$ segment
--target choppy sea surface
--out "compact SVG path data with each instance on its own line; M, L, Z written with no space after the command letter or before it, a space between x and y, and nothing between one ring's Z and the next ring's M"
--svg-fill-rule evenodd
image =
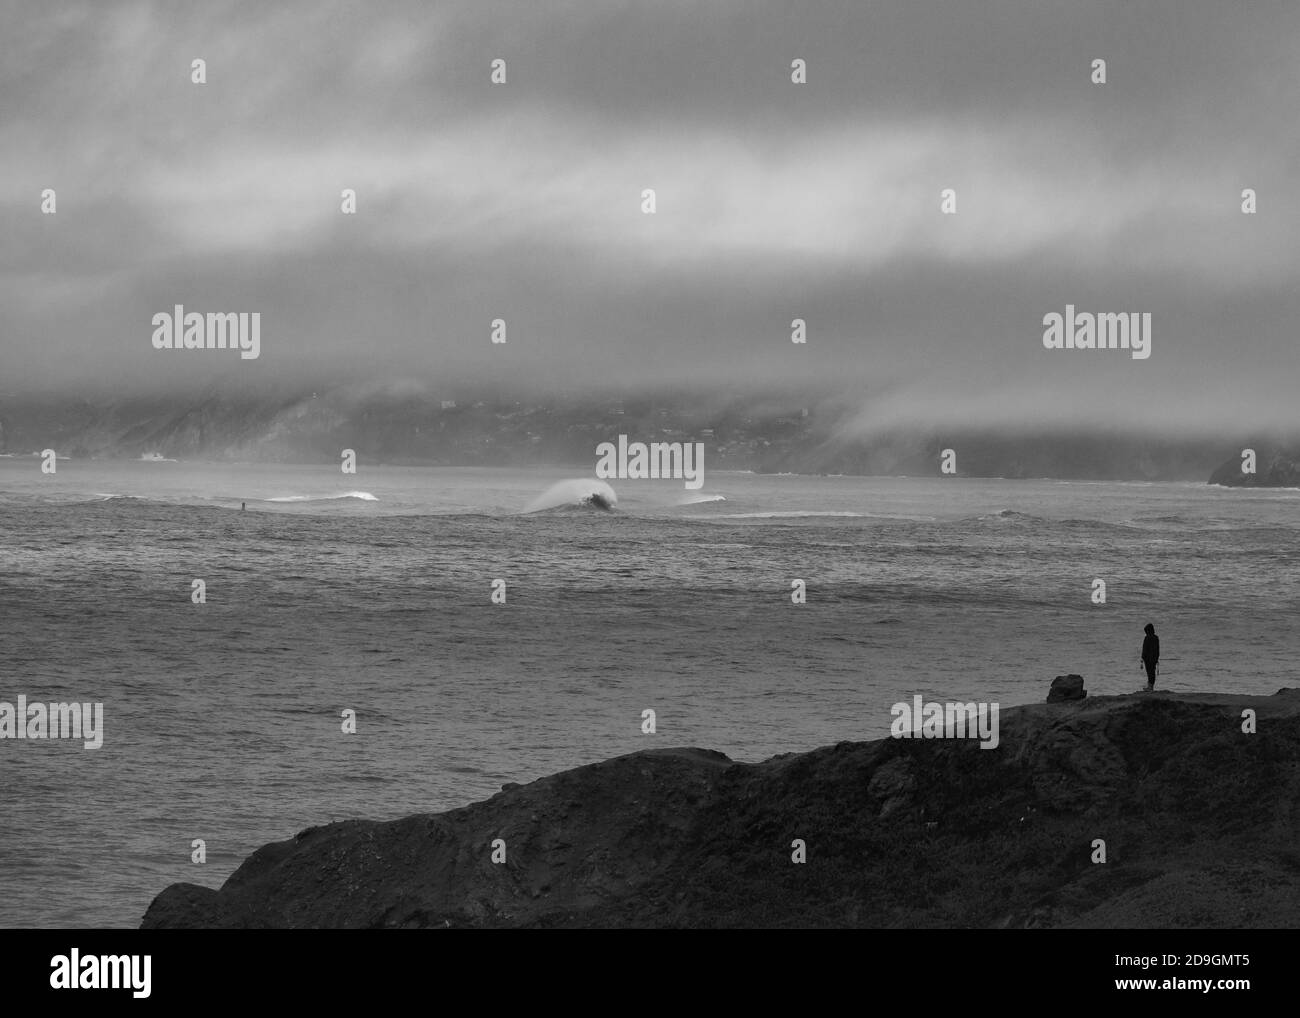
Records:
M253 849L313 825L354 816L383 819L465 805L516 782L647 747L702 746L745 761L888 734L892 704L915 696L1017 704L1042 701L1055 674L1079 672L1093 694L1132 693L1145 681L1137 661L1145 622L1154 622L1163 644L1160 688L1268 693L1299 684L1300 490L1237 490L1189 484L774 476L712 471L696 492L677 481L611 481L619 502L613 513L573 504L589 486L569 471L370 467L348 476L331 467L59 460L56 474L41 475L39 457L0 458L0 701L103 703L103 747L89 751L78 741L0 739L0 927L136 926L152 897L176 880L218 886ZM657 735L641 734L642 710L657 712ZM191 862L193 839L206 841L206 863ZM793 580L805 581L806 604L792 604ZM506 604L492 603L493 580L505 580ZM342 732L344 710L356 711L356 734ZM193 580L204 580L207 603L192 602ZM1094 579L1106 582L1106 603L1094 604Z

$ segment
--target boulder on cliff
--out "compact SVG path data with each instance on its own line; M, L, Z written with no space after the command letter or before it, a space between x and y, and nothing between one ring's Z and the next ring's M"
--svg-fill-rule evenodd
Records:
M1048 703L1073 700L1081 700L1087 697L1082 676L1074 674L1056 676L1052 682L1047 699Z

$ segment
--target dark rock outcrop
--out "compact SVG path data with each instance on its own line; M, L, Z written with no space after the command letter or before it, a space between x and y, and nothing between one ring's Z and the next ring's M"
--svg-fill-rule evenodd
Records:
M1069 674L1055 677L1050 687L1047 702L1052 703L1063 701L1081 700L1087 697L1083 678L1076 674Z
M976 740L887 739L841 744L746 765L698 748L645 751L549 776L460 809L388 822L343 821L258 849L217 891L183 883L165 889L148 908L143 927L751 927L755 926L1293 928L1300 919L1300 688L1265 697L1206 694L1133 695L1018 707L1002 712L998 748L981 750ZM792 840L806 842L807 863L792 863ZM1106 842L1106 863L1092 862L1094 839ZM1257 713L1257 733L1242 732L1246 709ZM491 862L495 839L505 841L506 861Z

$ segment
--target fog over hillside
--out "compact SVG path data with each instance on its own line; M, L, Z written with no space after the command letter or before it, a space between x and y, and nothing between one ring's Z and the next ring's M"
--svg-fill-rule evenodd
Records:
M956 450L958 473L970 476L1140 480L1205 480L1247 445L1257 445L1263 454L1295 443L1264 432L1172 434L1107 426L1072 429L1056 424L1037 428L950 420L925 423L901 413L894 421L864 409L859 401L807 388L794 393L591 392L505 393L472 386L427 385L408 379L396 382L295 388L269 386L257 391L208 390L184 396L50 400L0 398L0 452L19 455L50 448L76 458L135 458L155 452L171 458L310 463L337 463L342 449L353 448L365 462L484 466L594 466L599 444L626 435L631 441L701 443L708 468L772 472L930 476L937 473L944 449Z

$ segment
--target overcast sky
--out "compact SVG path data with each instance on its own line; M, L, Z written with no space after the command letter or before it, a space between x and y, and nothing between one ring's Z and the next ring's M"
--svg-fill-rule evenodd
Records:
M498 379L503 385L686 384L722 389L808 379L867 393L862 423L971 421L1221 427L1295 421L1300 363L1300 3L1205 0L980 0L976 2L613 2L95 3L0 3L0 393L49 386L158 391L219 376L250 381L334 370L350 378ZM190 311L261 311L261 357L151 348L151 316L180 302ZM1044 350L1042 316L1070 303L1082 311L1152 313L1152 353ZM790 343L791 318L807 319L808 344ZM340 190L357 190L357 215L340 214ZM490 344L489 322L507 320L508 343ZM940 214L941 189L957 191L957 215ZM1258 191L1258 214L1241 214L1241 190ZM807 60L808 84L790 83L793 59ZM56 188L57 214L41 215L40 194ZM656 189L657 214L641 213L641 189ZM207 61L207 84L190 83L192 59ZM507 84L490 83L494 58L506 60ZM1107 84L1090 81L1095 58L1106 59Z

